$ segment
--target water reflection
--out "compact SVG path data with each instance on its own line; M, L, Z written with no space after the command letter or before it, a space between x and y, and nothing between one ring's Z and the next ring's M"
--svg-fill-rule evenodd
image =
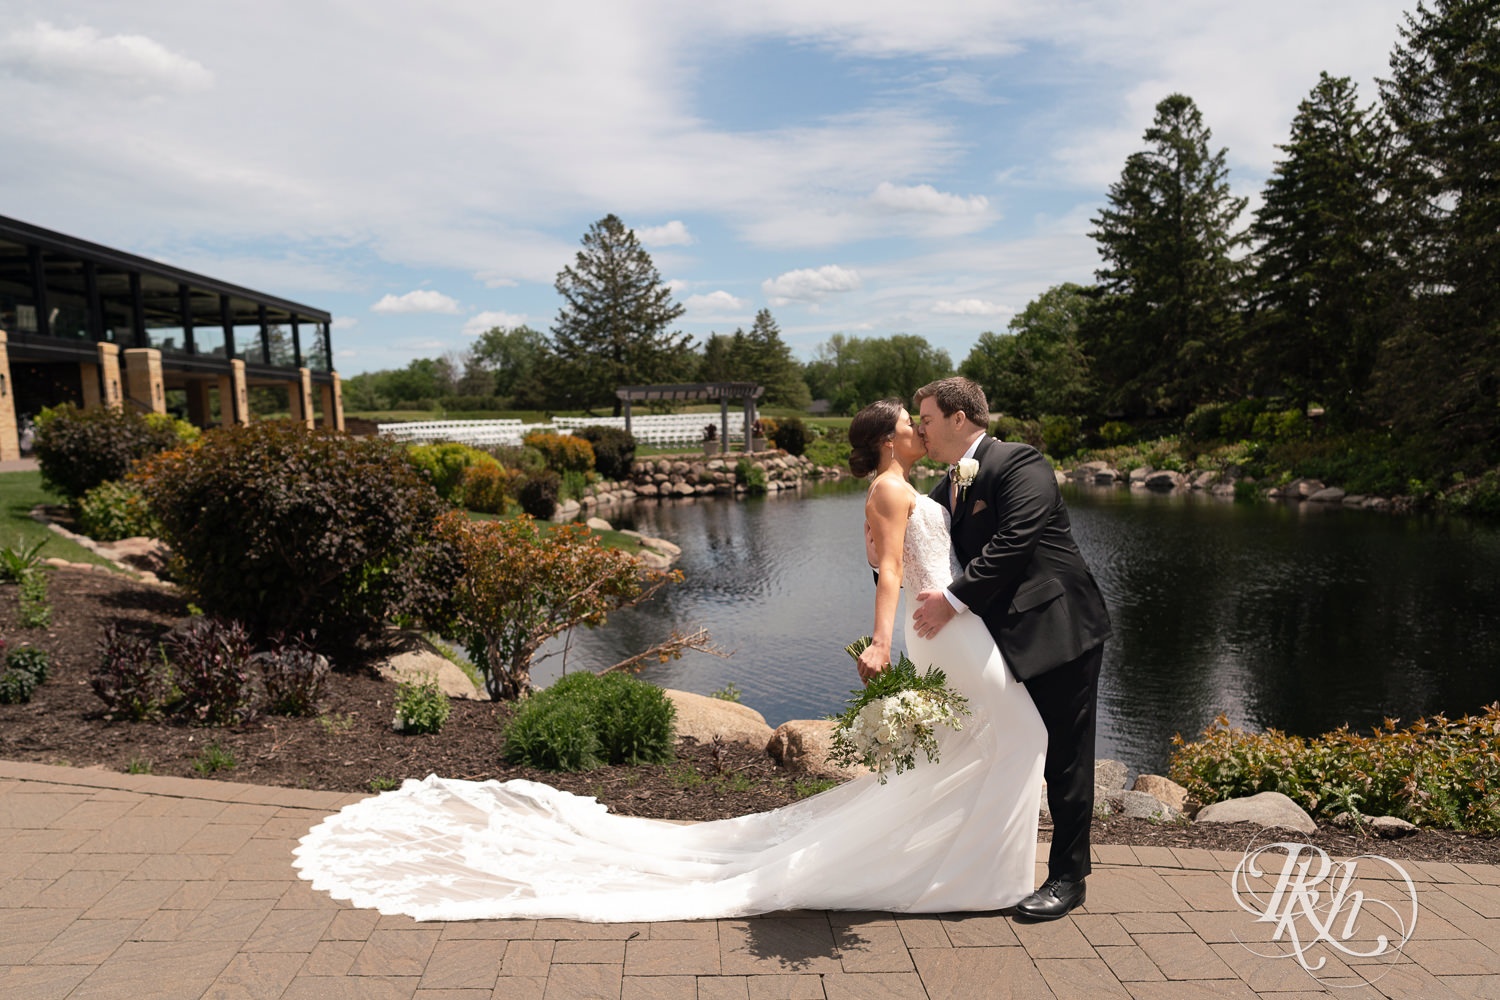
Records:
M1107 651L1101 691L1100 752L1144 771L1163 768L1173 732L1193 736L1222 711L1237 725L1313 735L1347 722L1359 729L1391 717L1475 711L1500 695L1500 529L1458 521L1401 517L1310 505L1236 504L1201 496L1068 488L1075 534L1106 595L1117 632ZM567 667L601 669L659 640L672 628L706 627L734 656L726 660L694 653L642 673L655 683L706 693L734 682L771 723L820 716L838 708L858 679L841 645L872 627L873 591L861 544L863 483L845 483L747 501L717 499L644 504L613 516L614 523L671 539L683 547L684 581L642 608L617 613L605 628L575 635ZM561 672L561 656L538 667L541 682Z

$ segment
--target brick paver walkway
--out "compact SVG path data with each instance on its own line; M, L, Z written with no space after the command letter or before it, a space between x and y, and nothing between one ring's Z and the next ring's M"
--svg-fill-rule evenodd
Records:
M1022 924L1002 914L900 915L815 911L700 922L613 924L523 920L427 923L350 908L310 889L290 867L290 851L304 831L356 796L0 761L0 997L10 1000L109 998L321 998L471 1000L648 1000L778 1000L1003 997L1172 1000L1332 996L1352 998L1500 998L1500 867L1405 863L1416 886L1420 915L1415 934L1396 961L1352 958L1316 945L1328 961L1316 980L1293 961L1256 956L1242 940L1265 952L1271 929L1237 906L1228 884L1239 853L1099 846L1086 907L1052 924Z

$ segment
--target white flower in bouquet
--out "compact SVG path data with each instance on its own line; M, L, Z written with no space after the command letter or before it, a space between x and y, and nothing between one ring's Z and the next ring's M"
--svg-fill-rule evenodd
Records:
M930 667L924 675L918 677L915 666L903 653L899 663L879 673L864 689L853 691L854 697L845 712L836 716L829 759L840 766L860 764L874 771L883 785L891 771L898 774L915 766L917 752L922 752L930 763L938 759L937 726L962 729L961 716L969 714L964 697L947 687L943 672ZM845 648L855 659L873 641L866 636Z

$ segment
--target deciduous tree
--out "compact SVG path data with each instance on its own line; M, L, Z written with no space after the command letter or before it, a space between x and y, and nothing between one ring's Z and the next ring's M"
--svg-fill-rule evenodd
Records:
M1010 321L1007 334L982 333L958 371L983 386L992 410L1027 418L1048 414L1075 414L1085 405L1089 389L1088 365L1079 345L1079 328L1090 305L1083 287L1065 282L1042 293Z

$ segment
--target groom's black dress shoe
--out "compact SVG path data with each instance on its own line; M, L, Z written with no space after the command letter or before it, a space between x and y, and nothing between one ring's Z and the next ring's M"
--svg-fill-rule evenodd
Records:
M1040 921L1058 919L1085 902L1086 895L1085 881L1081 879L1075 881L1049 878L1040 888L1016 905L1018 915L1034 920Z

